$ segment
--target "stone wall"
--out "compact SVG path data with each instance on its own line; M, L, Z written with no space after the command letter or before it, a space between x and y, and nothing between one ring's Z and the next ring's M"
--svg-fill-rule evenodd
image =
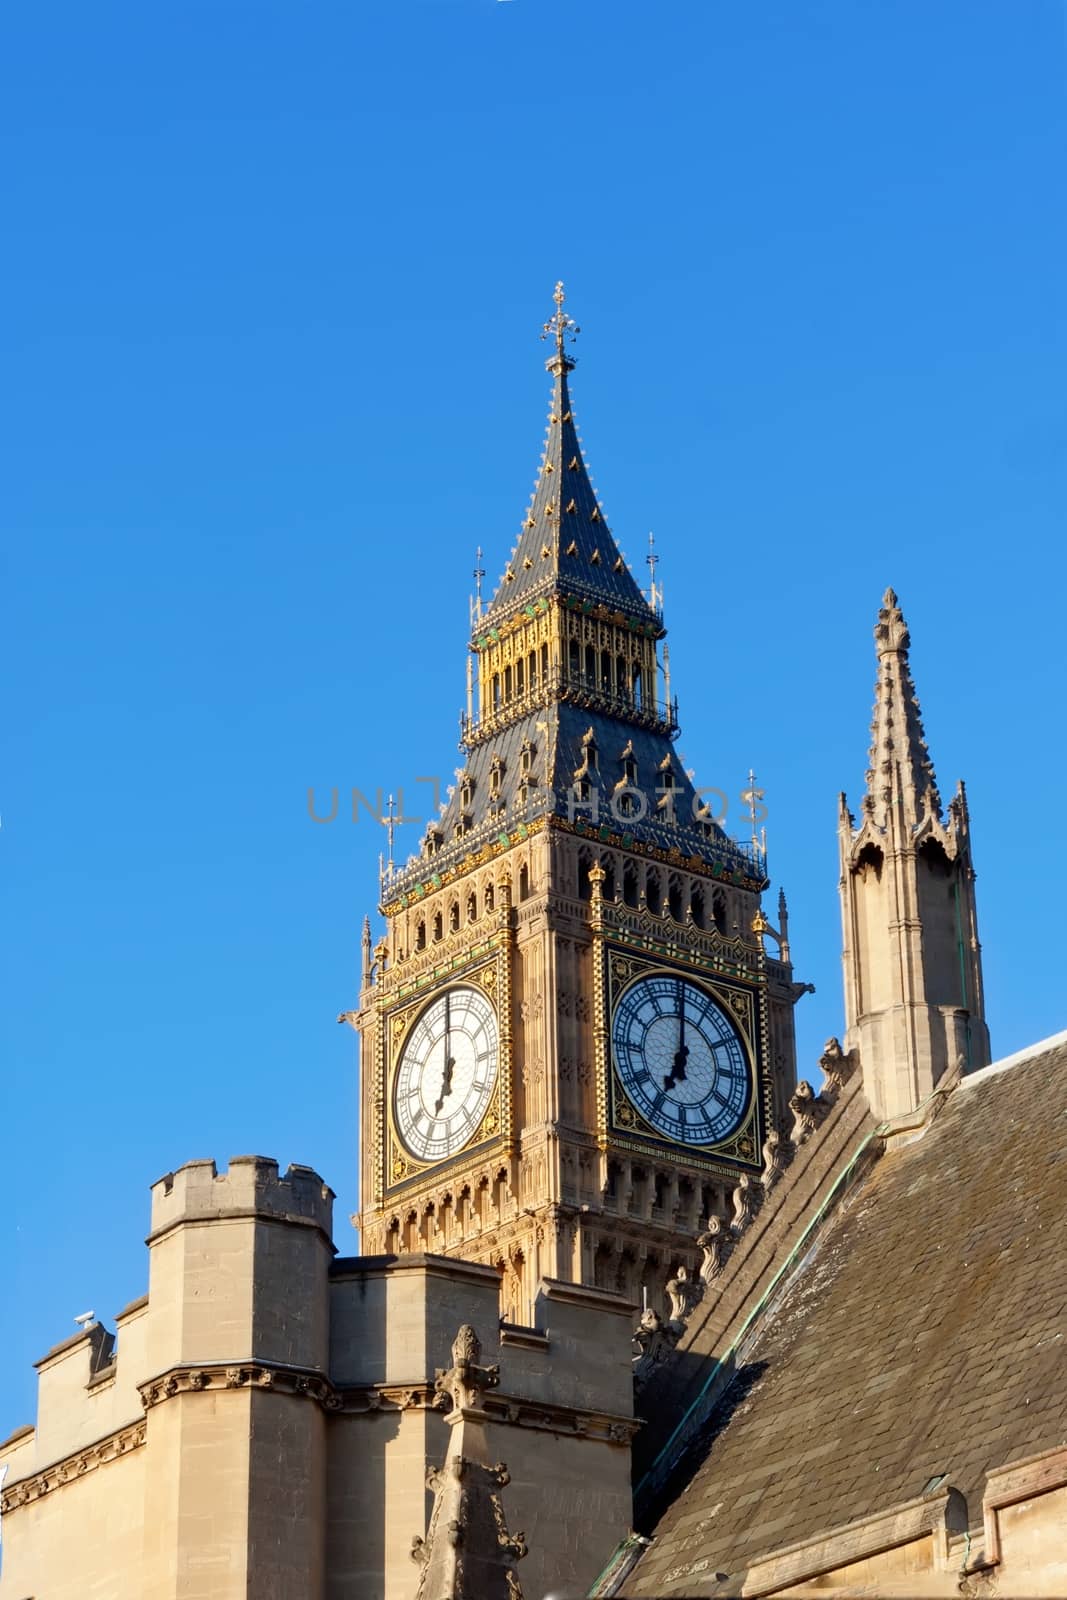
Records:
M500 1367L498 1384L485 1397L491 1449L512 1471L506 1498L510 1526L525 1530L530 1549L521 1574L528 1598L562 1585L585 1589L630 1520L631 1352L632 1305L612 1294L547 1280L536 1287L535 1328L499 1327L499 1277L492 1268L431 1255L333 1259L330 1191L312 1170L242 1156L220 1175L212 1162L192 1162L153 1186L148 1295L118 1315L116 1337L95 1323L41 1359L37 1423L0 1445L4 1465L1 1600L245 1600L409 1600L419 1576L410 1554L413 1537L425 1534L430 1505L425 1473L444 1459L447 1434L433 1385L462 1323L477 1328L486 1360Z

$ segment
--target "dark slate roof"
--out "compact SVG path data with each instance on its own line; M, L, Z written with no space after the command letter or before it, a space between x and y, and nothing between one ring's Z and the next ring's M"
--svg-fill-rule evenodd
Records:
M440 848L409 859L382 887L386 900L405 894L503 833L551 813L588 824L595 822L647 845L716 863L725 871L759 883L766 877L762 851L730 840L721 827L698 817L698 796L672 745L677 730L673 708L628 707L601 694L585 697L561 685L543 704L479 741L475 731L464 746L455 786L428 832L440 836ZM574 364L562 346L566 328L573 326L562 313L562 286L558 288L556 317L545 329L556 334L557 350L546 366L553 376L553 394L542 464L528 516L492 602L478 621L478 637L551 593L610 608L661 638L665 632L659 612L649 604L621 555L604 520L582 455L569 392L569 374ZM645 814L626 819L613 801L623 776L622 757L628 744L637 763L637 788L646 801ZM591 730L597 747L600 772L589 775L596 808L577 806L574 795L575 772L583 765L583 736ZM525 743L532 745L531 768L538 786L523 785L522 751ZM663 800L664 764L668 763L677 794L672 807ZM465 771L474 782L470 806L463 806L459 774ZM490 774L496 761L504 764L499 794L491 794Z
M586 708L558 702L525 715L468 752L465 769L474 782L470 808L464 813L459 779L434 825L445 841L439 855L415 858L401 869L388 894L403 892L502 831L550 813L585 823L596 821L646 844L719 863L725 868L761 880L764 870L763 856L729 838L717 824L708 833L697 821L695 808L701 802L669 736ZM623 778L622 755L628 745L637 763L637 787L648 806L644 817L623 818L612 806L615 785ZM574 774L584 761L583 737L591 730L597 747L599 771L591 776L590 805L581 805L574 798ZM669 760L674 783L673 821L660 804L664 761ZM525 791L522 786L522 746L528 741L532 746L531 768L538 786ZM491 800L490 772L497 757L504 763L499 800ZM466 818L467 832L456 838L461 816Z
M942 1473L966 1497L972 1526L979 1525L986 1472L1067 1441L1064 1335L1067 1287L1067 1034L1032 1051L964 1080L920 1141L883 1155L744 1350L735 1380L711 1419L698 1456L682 1471L689 1483L661 1517L654 1542L620 1590L629 1597L737 1593L743 1573L756 1558L920 1496L929 1480Z
M568 381L569 358L555 358L547 364L555 375L548 429L535 492L517 543L489 607L480 622L480 630L495 625L536 597L556 592L604 602L642 620L659 621L622 557L602 513L586 467L574 419Z

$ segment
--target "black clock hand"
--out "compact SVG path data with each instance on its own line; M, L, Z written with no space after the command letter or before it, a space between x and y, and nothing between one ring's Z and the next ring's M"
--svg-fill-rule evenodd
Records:
M444 1069L440 1094L435 1104L435 1115L440 1114L446 1097L451 1092L453 1071L456 1063L450 1053L450 1002L449 995L446 991L445 1002L444 1063Z
M679 1046L674 1056L671 1071L664 1077L664 1088L669 1091L676 1082L684 1081L686 1077L686 1062L690 1051L685 1043L685 985L680 979L678 983L679 1001Z

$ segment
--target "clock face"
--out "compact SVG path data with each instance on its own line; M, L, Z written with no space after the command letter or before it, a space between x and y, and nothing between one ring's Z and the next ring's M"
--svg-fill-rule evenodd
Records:
M495 1014L487 998L475 988L457 986L435 1000L423 1012L404 1045L395 1079L394 1108L396 1127L409 1152L422 1161L436 1161L452 1155L470 1141L479 1128L493 1091L498 1071L498 1034Z
M738 1129L748 1109L751 1079L745 1048L727 1012L700 987L680 976L664 973L639 979L624 992L613 1015L612 1040L616 1068L628 1095L643 1117L664 1137L676 1143L706 1146L720 1143Z

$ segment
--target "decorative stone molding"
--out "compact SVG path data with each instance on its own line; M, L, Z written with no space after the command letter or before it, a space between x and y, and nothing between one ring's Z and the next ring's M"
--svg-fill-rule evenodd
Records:
M524 1534L509 1532L499 1491L511 1481L504 1462L490 1462L486 1426L488 1416L480 1403L486 1390L499 1385L499 1367L480 1365L481 1344L471 1324L463 1324L452 1345L452 1365L436 1373L434 1405L448 1409L449 1445L442 1470L429 1469L425 1483L435 1496L427 1537L414 1536L410 1555L421 1569L416 1600L521 1600L521 1589L511 1564L528 1554Z
M434 1388L428 1384L389 1384L339 1388L321 1373L274 1363L253 1361L240 1363L227 1362L176 1367L139 1386L139 1393L146 1410L178 1394L244 1388L313 1400L330 1413L344 1412L359 1413L429 1407L434 1401Z
M441 1409L454 1402L451 1392L425 1382L394 1383L337 1387L321 1374L265 1362L229 1363L174 1368L140 1387L141 1398L147 1410L175 1395L245 1388L313 1400L331 1415L351 1417L378 1413L393 1414L408 1410ZM489 1421L615 1443L628 1443L640 1424L628 1418L568 1406L529 1401L497 1391L496 1384L485 1385L495 1391L482 1396L481 1407ZM493 1374L498 1368L479 1369Z
M434 1389L434 1405L436 1409L481 1409L480 1403L484 1390L499 1387L499 1365L480 1366L481 1344L476 1332L470 1324L464 1324L459 1329L452 1346L452 1365L446 1369L436 1369Z
M343 1403L341 1395L322 1373L273 1363L252 1362L185 1365L174 1368L139 1386L138 1391L146 1411L164 1401L182 1393L248 1388L268 1391L315 1400L327 1410L341 1410Z
M24 1506L145 1444L147 1424L144 1418L28 1477L15 1481L4 1492L0 1501L0 1510L5 1515Z
M594 1442L605 1442L627 1446L641 1425L638 1420L606 1413L586 1411L571 1407L538 1401L526 1401L498 1393L486 1397L483 1403L487 1418L493 1422L564 1435L586 1438Z

